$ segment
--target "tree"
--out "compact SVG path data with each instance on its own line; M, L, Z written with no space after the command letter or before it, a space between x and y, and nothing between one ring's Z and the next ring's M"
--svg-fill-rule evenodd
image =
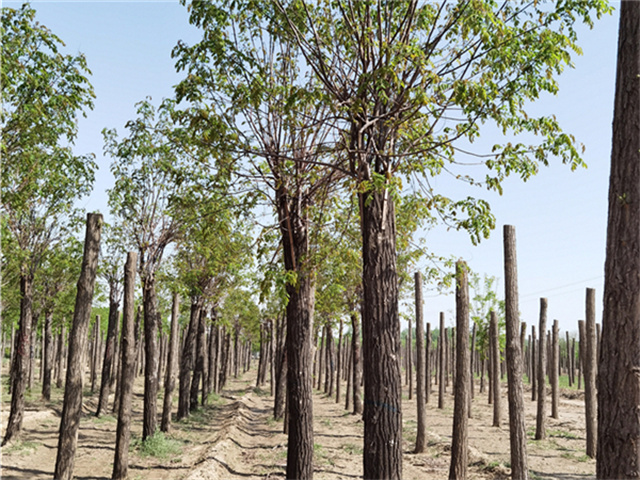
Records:
M337 170L322 168L327 153L323 146L329 128L323 120L330 114L317 89L318 82L299 68L294 43L277 34L281 26L274 22L273 4L213 2L195 2L190 5L191 13L190 22L204 31L203 41L191 47L179 43L174 52L179 70L185 69L188 73L177 89L178 99L194 102L191 117L209 148L228 153L227 158L217 155L217 163L229 162L244 175L259 180L261 191L268 199L277 219L280 238L287 297L287 389L289 414L287 478L313 478L313 448L311 366L311 340L314 312L315 274L313 234L318 230L315 214L328 196L328 190L341 175Z
M121 235L122 231L118 226L112 227L105 225L106 238L102 256L102 268L100 274L108 284L109 292L109 302L108 323L99 397L96 413L98 417L107 410L107 406L112 377L116 373L111 371L114 363L119 319L119 308L122 291L124 250Z
M54 478L62 480L73 480L73 471L78 438L78 433L82 404L82 394L84 362L87 349L87 335L90 320L100 246L100 241L102 225L102 214L87 214L87 221L81 270L79 278L70 339L68 361L63 408L61 419Z
M51 390L51 373L53 365L53 328L54 318L64 318L64 313L69 313L69 305L73 305L68 296L74 293L81 263L82 243L71 235L53 246L43 255L43 260L34 277L36 287L35 298L39 299L44 318L43 333L44 340L43 365L44 372L42 386L42 395L45 400L50 400Z
M176 237L179 226L170 213L171 200L181 194L182 181L175 176L175 164L182 164L183 150L171 137L174 126L171 119L174 103L165 100L157 110L148 99L137 104L137 119L126 123L130 135L119 142L116 130L103 130L105 153L114 158L111 168L115 178L115 185L109 192L109 204L113 214L122 226L124 236L130 239L138 251L139 273L143 290L144 333L145 343L145 376L143 422L143 439L153 435L157 429L158 357L157 338L160 322L156 285L156 275L166 248Z
M640 441L640 422L636 413L638 402L638 375L640 352L640 320L639 316L640 286L637 273L640 268L640 253L638 249L640 229L640 164L637 159L640 148L640 83L637 78L640 73L640 3L633 1L621 1L620 14L610 182L609 189L603 320L600 359L598 370L598 426L596 460L596 473L598 478L606 479L621 478L636 478L640 473L640 451L635 447Z
M92 155L80 156L74 154L71 148L76 135L78 115L86 108L92 108L93 90L87 78L89 72L83 55L65 55L61 53L62 41L49 30L35 21L35 11L26 3L20 10L2 8L3 62L1 76L3 107L0 117L3 131L0 148L3 159L1 195L3 219L9 233L14 239L19 262L20 292L20 316L16 355L12 367L12 391L11 410L3 444L7 443L20 432L23 418L27 360L31 340L34 275L47 250L60 239L71 217L75 199L90 192L96 166Z
M306 64L322 83L325 95L333 101L337 130L338 168L349 171L360 194L360 213L363 242L363 265L365 398L376 399L365 405L364 478L401 478L401 424L398 308L395 207L404 177L421 178L426 203L456 227L467 229L475 242L488 235L495 223L487 202L469 197L454 201L432 190L427 179L448 171L473 185L482 185L501 192L503 179L514 172L526 180L554 155L574 168L582 164L572 136L563 133L553 117L531 118L525 107L543 91L556 92L556 77L570 61L570 52L578 50L574 25L577 17L590 24L592 9L598 16L609 8L600 0L564 2L553 7L536 3L466 1L434 3L405 2L393 3L353 0L318 2L276 2L288 35L295 40ZM505 133L531 133L543 138L538 144L498 143L486 157L478 152L465 153L488 121ZM484 181L475 180L462 171L470 156L488 168Z

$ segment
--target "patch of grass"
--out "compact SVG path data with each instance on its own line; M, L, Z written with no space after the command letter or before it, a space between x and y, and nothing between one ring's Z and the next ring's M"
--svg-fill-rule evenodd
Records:
M548 433L549 437L563 438L572 439L576 439L579 437L578 436L571 432L566 431L562 430L550 430Z
M363 454L363 448L355 445L353 444L347 444L342 447L344 451L351 455L357 455L359 456Z
M91 415L92 420L96 423L103 424L108 423L112 423L117 421L116 417L112 415L102 415L99 417L94 416L96 415Z
M263 389L259 387L254 387L253 390L254 393L260 397L269 396L270 393Z
M577 461L582 462L587 462L591 460L591 458L585 454L582 455L576 458Z
M36 442L24 441L19 441L19 440L12 443L4 449L4 454L18 454L22 456L27 456L33 453L37 449L38 445Z
M132 439L130 450L135 451L140 457L152 457L164 459L177 456L182 452L182 448L181 442L165 436L163 432L157 432L153 436L149 437L143 442L140 438Z
M320 423L328 428L331 428L333 426L331 420L327 418L328 419L323 419Z

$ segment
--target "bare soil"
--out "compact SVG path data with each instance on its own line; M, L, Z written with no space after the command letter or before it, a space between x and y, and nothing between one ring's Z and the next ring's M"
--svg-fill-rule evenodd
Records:
M186 421L175 423L168 438L174 449L161 457L145 456L135 440L140 438L142 421L142 377L137 378L133 408L133 447L130 454L130 476L131 480L180 479L195 480L284 478L286 458L287 438L282 432L283 423L271 420L272 398L269 394L269 384L255 389L255 373L251 371L236 379L230 378L228 387L208 405L200 409ZM585 456L584 404L578 392L565 390L560 402L560 419L547 418L547 440L533 441L536 403L530 400L530 390L525 393L529 464L532 479L586 479L595 477L595 461ZM37 386L28 398L21 439L1 449L2 479L51 479L54 470L63 391L54 389L51 402L40 401ZM339 404L323 393L314 393L315 458L315 479L341 479L360 478L362 474L363 424L361 418L344 410L344 392ZM437 410L437 387L427 408L429 446L425 454L413 454L416 430L416 399L409 400L406 385L403 399L404 452L403 479L442 479L448 476L452 427L453 398L450 385L443 410ZM503 415L501 428L491 427L493 407L487 403L486 393L479 393L477 381L469 428L469 479L509 478L509 452L508 423L505 383L502 392ZM84 415L80 425L75 470L75 479L110 479L112 471L116 424L115 416L106 416L99 419L93 416L98 397L85 390ZM2 393L2 428L6 427L10 396ZM6 376L1 384L6 388Z

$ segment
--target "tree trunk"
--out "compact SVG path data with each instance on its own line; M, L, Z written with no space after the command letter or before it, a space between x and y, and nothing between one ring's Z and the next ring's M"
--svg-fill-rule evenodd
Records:
M474 321L472 329L472 333L470 361L470 390L469 413L469 418L471 418L471 407L472 403L471 401L474 397L474 374L475 360L474 362L476 347L476 334L477 326Z
M547 310L547 298L540 298L540 309L539 330L541 333L541 338L538 349L538 360L537 371L538 375L537 384L538 391L537 396L537 408L536 427L535 440L541 440L546 438L546 383L545 368L547 361L547 355L543 332L546 332Z
M425 403L429 403L431 391L431 372L432 368L431 355L432 348L431 329L431 324L427 321L426 328L426 342L425 365L425 376L426 380L425 391Z
M537 359L536 354L540 354L536 346L536 332L535 325L532 325L531 330L531 335L532 341L531 348L531 369L532 383L531 381L532 391L531 400L536 402L537 398L537 392L538 386L537 375L538 377Z
M347 366L346 370L347 372L345 400L345 410L349 411L350 407L352 386L351 387L352 382L353 356L353 349L349 349L347 357Z
M604 302L600 360L598 371L598 395L597 478L636 478L640 476L640 417L637 412L640 401L640 289L640 177L640 81L640 2L627 0L621 2L614 115L606 249Z
M515 228L510 225L504 225L505 286L506 340L506 349L508 384L511 456L512 479L527 480L528 476L527 456L522 377L522 357L518 338L519 328L519 319L518 296Z
M343 366L342 362L343 346L343 321L341 317L339 323L337 354L336 379L335 377L336 385L336 403L340 403L340 390L342 370Z
M191 371L194 363L193 354L194 346L202 304L200 297L194 297L191 299L190 316L190 320L184 340L184 344L182 354L180 361L179 386L179 402L178 407L177 420L181 420L189 415L190 407L190 397Z
M408 324L407 339L406 349L407 355L407 370L406 372L408 388L408 399L412 400L413 387L412 366L412 331L411 320L407 319Z
M566 349L567 361L566 368L567 366L568 383L568 387L572 387L573 382L572 375L571 369L572 371L572 363L570 343L569 332L568 330L564 333L566 333Z
M51 381L53 357L52 326L52 312L45 312L44 332L43 372L42 395L44 400L49 401L51 397Z
M449 479L466 479L467 475L468 453L468 419L470 396L469 386L470 388L469 329L469 298L467 265L462 261L457 261L456 267L456 365L454 411L451 456Z
M551 367L549 372L552 394L552 410L551 417L555 419L559 417L558 411L559 401L559 381L558 377L559 363L559 332L558 321L554 320L552 329L551 352Z
M206 308L201 308L197 324L196 345L196 355L195 368L192 377L190 389L190 411L194 411L197 410L198 404L198 395L201 381L203 380L205 355L205 328ZM236 371L237 373L238 359L236 354ZM237 351L237 327L236 329L236 353Z
M119 315L119 295L117 281L110 281L110 297L106 343L104 359L102 369L101 383L99 399L96 415L98 417L107 410L109 396L112 377L112 368L114 363L117 340L118 323Z
M175 386L177 366L177 351L179 336L179 294L174 292L172 309L171 326L168 349L168 355L166 372L164 398L163 399L163 408L160 431L167 433L170 432L171 424L172 397Z
M499 361L500 355L498 323L497 313L491 309L490 314L490 347L491 351L490 355L492 359L490 376L491 380L491 389L493 392L493 421L492 426L497 427L501 427L501 399L500 392Z
M596 341L595 308L595 290L589 287L586 291L586 320L585 327L586 341L584 373L585 377L585 403L586 425L586 454L592 458L596 458L596 448L597 444L596 437L596 404L597 400L596 387L596 364L597 360L596 355L597 348Z
M91 348L90 353L91 357L90 362L90 377L91 393L95 393L95 386L97 374L97 365L99 338L100 321L100 317L101 316L97 315L94 321L93 328L93 334L91 338Z
M223 342L221 346L221 360L219 369L219 373L218 388L220 392L226 385L228 369L229 359L231 348L231 333L227 332L225 327L222 332Z
M135 281L137 258L137 252L128 252L124 275L124 290L123 321L121 339L121 357L120 364L121 376L118 380L119 395L118 416L114 462L112 480L125 480L128 475L128 458L131 424L131 408L133 393L133 385L135 374L135 330L134 323Z
M423 320L422 279L421 272L415 272L415 318L416 340L417 366L416 364L417 386L417 428L416 443L414 453L424 453L426 446L426 412L425 389L425 363L424 358L425 352L423 342L424 338L423 325Z
M143 418L143 424L142 437L143 441L149 437L154 435L157 429L158 366L158 352L157 343L159 319L159 314L157 310L158 301L156 294L156 280L154 274L152 273L143 279L144 336L144 358L145 366Z
M439 334L438 348L439 358L439 385L438 408L442 409L444 408L445 378L446 351L445 344L446 332L444 324L444 312L440 312L439 325L440 329Z
M54 476L58 480L72 480L73 472L78 435L78 430L82 406L83 368L85 364L87 345L87 335L89 326L98 260L100 249L100 239L103 220L102 215L89 213L87 217L87 223L83 258L80 275L77 285L77 292L71 333L69 339L69 350L63 407Z
M361 415L364 410L361 390L362 376L362 363L361 356L360 333L360 319L357 313L351 313L352 331L352 350L353 376L352 380L353 406L353 415Z
M58 340L57 363L56 380L56 388L62 388L63 383L62 379L64 370L63 365L65 337L65 323L66 321L63 317L62 325L61 323L60 330Z
M330 389L333 372L332 357L332 343L333 345L332 328L329 322L325 326L326 331L325 352L325 374L324 389L324 393L331 395Z

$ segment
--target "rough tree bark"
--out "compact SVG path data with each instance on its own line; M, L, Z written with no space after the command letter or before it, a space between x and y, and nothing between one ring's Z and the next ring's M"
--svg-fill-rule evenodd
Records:
M538 375L537 382L537 408L536 427L535 440L541 440L546 438L546 377L545 373L547 361L546 343L544 340L544 336L543 332L546 332L547 310L547 298L540 298L540 305L539 331L541 332L541 338L538 349L538 358L537 371Z
M596 458L596 449L597 445L596 436L596 366L597 360L596 356L597 348L596 341L595 308L595 290L591 288L587 288L586 293L586 320L585 327L586 341L584 373L585 377L585 403L586 425L586 454L592 458Z
M53 353L52 330L52 312L45 312L44 333L43 369L42 394L44 400L49 401L51 396L51 379L52 373Z
M8 423L2 443L3 446L13 439L19 436L21 432L25 406L25 400L24 395L28 377L28 371L31 352L31 333L33 314L33 275L22 268L20 278L20 290L21 294L19 328L17 334L14 358L11 367L12 375L11 394L11 405Z
M194 345L200 314L202 307L202 300L198 297L191 298L190 315L190 320L184 340L184 344L180 361L179 386L179 399L177 417L177 421L187 417L190 411L190 399L191 371L194 362L193 355Z
M467 264L462 261L456 261L456 364L455 387L454 412L451 454L451 460L449 474L449 479L466 479L467 475L468 455L468 417L470 397L469 387L470 383L469 320L469 297Z
M438 408L443 410L444 406L445 380L445 372L446 354L445 341L446 333L444 323L444 312L440 312L439 325L440 329L439 334L438 348L439 358L439 385Z
M117 282L112 280L110 283L109 308L106 345L102 371L100 392L98 405L96 413L98 417L107 410L111 382L112 368L114 361L115 348L116 350L119 310L119 304L120 302Z
M552 329L550 369L549 374L552 393L552 409L551 417L555 419L559 418L558 408L559 406L559 376L558 372L559 368L559 331L558 320L554 320Z
M342 361L343 347L343 321L340 317L339 325L337 353L336 380L336 403L340 403L340 392L341 378L343 365Z
M621 2L618 46L617 67L609 196L603 318L600 359L598 370L598 403L597 464L596 473L598 478L636 478L640 476L640 417L637 412L640 400L640 289L640 168L640 2L627 0Z
M143 301L144 323L144 387L143 410L143 424L142 437L143 441L149 437L154 435L157 429L157 408L158 386L158 352L157 343L159 319L160 319L157 309L158 302L156 294L156 279L154 273L150 273L143 278Z
M528 480L526 438L522 377L522 358L518 336L519 330L519 318L517 272L516 249L515 228L510 225L504 225L504 232L505 299L506 327L506 352L509 408L510 438L512 478L522 480Z
M363 405L361 389L362 377L362 364L360 338L360 319L357 313L353 312L351 315L352 329L352 381L353 403L353 415L361 415L364 409Z
M179 335L179 294L174 292L173 298L170 335L169 340L169 347L166 372L165 387L163 402L163 409L160 429L164 432L169 433L171 426L171 421L172 399L173 391L175 387L177 364L177 354Z
M137 252L128 252L124 274L124 289L123 320L121 340L121 358L120 363L121 377L118 381L119 389L118 420L116 436L116 442L112 480L123 480L127 478L128 472L128 455L130 439L131 415L131 406L133 394L133 384L135 372L135 356L134 303L135 281L137 258Z
M82 403L83 369L85 362L87 346L87 336L91 313L97 267L100 248L100 238L103 221L101 214L89 213L87 217L83 259L79 279L77 285L77 290L72 327L69 339L69 350L63 407L54 476L58 480L72 480L73 472Z
M432 346L431 331L431 324L427 321L426 326L425 367L425 376L426 380L425 391L425 401L428 405L430 399L431 389L431 372L432 368L431 355Z
M204 378L205 346L206 345L205 336L205 327L206 309L202 308L198 317L196 339L196 353L195 366L191 380L190 391L190 411L195 411L198 406L198 395L201 382ZM235 369L237 373L237 366L239 361L236 354L236 362ZM236 353L237 351L237 327L236 329Z
M64 317L61 325L58 340L57 360L56 383L56 388L62 388L63 382L63 375L64 365L63 367L65 336L65 324L66 320Z
M501 423L501 405L500 386L499 367L498 367L500 355L498 323L497 312L490 310L490 355L493 360L492 360L490 368L492 369L490 376L492 384L491 389L494 393L492 398L493 402L493 421L492 426L496 427L500 427Z
M538 386L537 378L538 372L537 363L537 359L536 355L538 351L536 345L536 330L534 325L532 325L531 329L531 336L532 340L531 349L531 369L532 383L531 381L532 391L531 400L536 402L537 398L537 390Z
M420 272L415 272L415 320L417 361L416 370L417 378L416 382L417 386L417 428L416 443L414 453L423 453L426 447L426 411L425 388L425 364L424 357L425 353L424 349L423 314L422 285L422 277Z

